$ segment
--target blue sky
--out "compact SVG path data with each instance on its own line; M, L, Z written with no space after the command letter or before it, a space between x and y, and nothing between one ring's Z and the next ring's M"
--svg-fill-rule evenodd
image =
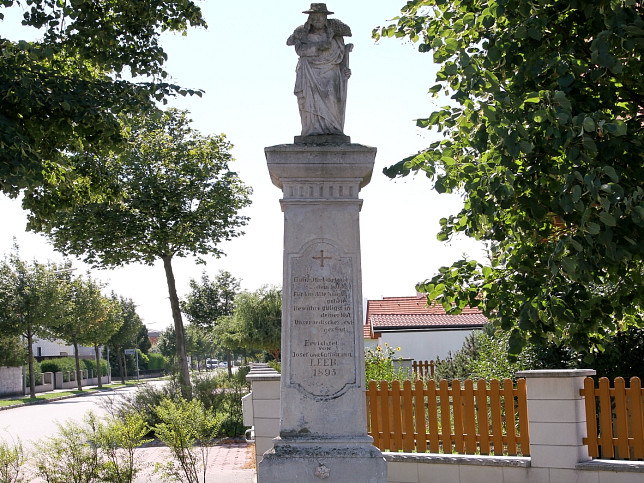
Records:
M286 38L305 21L309 2L295 0L234 2L207 0L199 3L210 28L189 30L187 36L164 34L162 43L169 57L166 67L173 81L185 87L204 89L203 97L173 99L169 105L191 111L194 127L205 134L225 133L234 146L232 167L254 191L252 206L244 213L252 218L243 236L221 246L227 256L220 259L209 258L206 266L196 265L193 259L175 259L175 275L180 296L186 293L190 278L199 278L203 269L213 276L222 268L241 280L243 289L254 290L265 284L281 285L282 267L283 220L279 202L282 193L270 183L263 147L293 142L301 127L293 89L297 56L292 47L286 47ZM448 101L430 98L426 93L433 84L436 70L430 54L419 54L414 46L396 39L385 39L376 44L371 38L371 30L397 15L405 0L347 0L327 3L328 9L352 28L354 49L352 53L345 130L353 142L378 148L372 182L360 192L364 201L361 217L363 296L373 298L414 294L414 284L434 275L440 267L458 259L463 252L474 258L482 258L479 246L470 240L457 240L448 244L437 242L438 220L460 209L459 196L436 194L422 175L392 182L382 174L382 169L428 145L438 134L416 129L414 119L424 117ZM163 329L172 323L163 268L160 263L153 266L132 265L112 270L91 270L91 275L109 284L108 289L133 299L148 328ZM0 195L0 254L8 253L16 236L23 258L58 261L63 257L52 250L43 236L24 232L25 218L18 203ZM26 38L26 32L8 17L2 26L4 35L13 39ZM73 260L80 273L87 268L81 262Z

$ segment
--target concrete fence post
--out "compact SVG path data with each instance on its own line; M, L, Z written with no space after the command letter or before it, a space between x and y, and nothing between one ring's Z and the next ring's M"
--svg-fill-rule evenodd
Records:
M550 481L573 481L576 464L590 459L587 447L582 441L586 434L586 415L583 398L580 394L585 377L596 375L593 369L583 369L569 370L541 370L519 371L516 376L526 378L531 464L532 468L550 468Z
M280 421L280 385L281 375L266 364L253 364L246 378L251 384L251 396L249 400L243 401L245 405L252 404L250 408L246 406L243 411L251 417L254 430L256 465L261 462L264 453L273 447L273 439L279 435Z

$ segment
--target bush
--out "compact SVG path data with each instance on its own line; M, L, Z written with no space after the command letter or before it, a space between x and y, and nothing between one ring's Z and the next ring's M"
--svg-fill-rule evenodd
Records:
M154 409L158 407L162 400L166 399L179 400L181 392L179 384L175 378L171 378L167 383L162 386L153 386L148 384L140 385L132 395L123 397L119 402L117 406L111 409L112 413L124 420L128 414L141 414L149 428L156 426L160 421Z
M102 460L99 470L99 476L102 481L124 483L133 481L140 469L135 458L135 449L139 446L150 441L142 438L149 432L149 428L145 422L143 415L131 413L125 415L124 419L113 418L104 423L93 421L96 428L94 444L100 449Z
M143 438L148 429L141 415L129 414L122 420L115 418L109 418L104 421L98 420L94 414L89 412L81 423L69 421L58 425L58 431L56 435L35 445L38 455L35 465L35 474L48 482L55 483L63 482L86 483L100 481L121 483L132 482L140 469L135 458L135 448L146 442Z
M72 357L61 357L63 358L48 359L44 360L40 363L40 367L42 372L75 372L76 368L75 363L75 359Z
M0 439L0 481L4 483L22 483L28 481L25 477L23 469L26 459L26 455L21 442L19 438L16 442L10 443Z
M168 358L159 353L151 353L147 355L149 359L148 368L150 370L163 370L167 368L169 364Z
M96 479L99 467L99 455L97 447L88 443L95 439L91 428L74 422L68 421L65 425L58 423L58 434L46 440L37 442L35 448L39 456L35 463L35 471L37 475L48 482L90 483Z
M401 359L400 357L395 358L396 352L400 351L400 347L394 349L385 342L385 347L365 348L365 377L367 386L371 380L378 382L385 380L390 383L394 380L404 380L409 379L410 375L405 369L401 368L396 369L394 366L394 359Z
M529 353L524 351L516 359L511 360L508 353L509 345L509 332L499 330L495 331L492 324L488 324L481 330L472 332L465 340L462 347L454 355L450 354L446 360L436 360L434 377L436 381L443 379L450 381L454 379L462 380L467 379L515 379L515 373L520 370L532 368L532 359Z
M218 416L222 416L223 420L222 425L224 435L232 437L243 434L246 428L243 424L243 419L241 403L241 398L250 391L250 384L246 380L246 376L250 370L249 366L239 367L230 378L225 372L207 373L197 375L193 381L193 396L203 404L206 409L211 410Z
M96 361L93 359L81 359L81 362L90 375L93 373L96 377L97 373L96 366ZM100 360L101 371L103 376L106 376L108 372L107 369L107 361L103 359Z
M155 410L160 421L154 428L155 433L171 450L175 460L164 464L157 463L155 471L161 473L164 478L193 483L205 482L209 449L214 439L220 435L221 427L221 416L217 416L212 410L207 410L201 402L195 399L191 401L163 399ZM199 447L195 447L195 443L199 443ZM200 468L202 472L202 478L200 478Z

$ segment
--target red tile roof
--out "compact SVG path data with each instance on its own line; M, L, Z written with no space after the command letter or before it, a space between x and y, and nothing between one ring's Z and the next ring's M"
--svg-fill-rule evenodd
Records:
M416 330L421 329L456 328L479 327L486 323L487 319L478 308L465 307L460 315L448 315L441 305L434 304L427 306L426 296L420 293L415 296L401 297L386 297L381 300L368 300L367 305L366 323L364 327L365 337L371 338L372 331L377 332L390 329L399 330L404 328Z

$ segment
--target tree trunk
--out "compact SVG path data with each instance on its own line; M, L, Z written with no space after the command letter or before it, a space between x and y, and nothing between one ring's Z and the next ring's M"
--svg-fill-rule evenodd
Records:
M122 380L123 384L125 384L127 380L128 375L127 372L127 359L125 354L124 351L121 355L122 359L123 369L123 373Z
M116 351L116 355L117 363L119 367L119 373L121 377L121 380L122 384L125 384L125 368L123 363L123 359L121 356L121 354L117 348Z
M228 374L231 379L232 376L232 361L231 352L230 350L226 350L226 356L228 368Z
M76 371L77 387L78 391L82 391L82 376L80 368L80 363L78 351L78 343L74 337L73 341L73 345L75 353L75 361Z
M185 341L185 334L175 282L171 262L172 257L168 255L161 256L163 261L165 270L173 319L175 327L176 347L176 353L178 361L179 375L179 381L183 397L191 400L192 392L189 370L187 359Z
M29 382L30 398L36 398L35 385L34 360L33 347L33 333L29 327L26 334L27 338L28 354L28 362Z
M100 356L100 352L98 344L94 345L95 350L95 354L97 370L97 387L102 390L102 375L100 361L101 363Z

